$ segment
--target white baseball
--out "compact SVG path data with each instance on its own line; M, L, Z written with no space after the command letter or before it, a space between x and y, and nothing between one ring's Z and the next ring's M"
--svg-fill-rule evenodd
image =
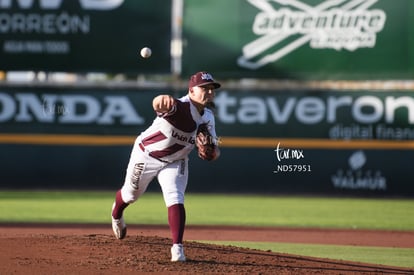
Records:
M143 58L149 58L151 56L152 52L152 51L149 47L145 47L141 49L140 54Z

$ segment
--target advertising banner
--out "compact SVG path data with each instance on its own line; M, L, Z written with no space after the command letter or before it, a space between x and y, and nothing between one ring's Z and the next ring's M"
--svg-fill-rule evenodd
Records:
M223 89L216 94L215 104L216 121L218 132L224 137L237 137L250 139L259 138L289 138L338 140L395 141L407 141L414 140L414 91L366 91L362 92L348 91L311 91L301 90L281 92L252 90L243 92ZM0 88L0 124L2 132L23 133L64 133L126 135L134 134L148 126L154 116L151 104L153 97L160 93L168 93L178 96L186 94L186 90L176 91L168 87L155 89L48 87L43 87L26 87Z
M385 196L414 196L411 171L414 160L414 91L397 92L393 91L287 91L267 92L251 90L240 91L224 89L217 92L215 113L216 127L222 152L220 159L211 163L200 160L194 152L190 155L191 167L189 191L204 192L239 192L284 194L288 193L307 194ZM110 87L0 87L0 149L3 153L0 162L2 178L0 188L50 188L113 188L121 185L131 148L137 135L152 123L155 116L151 102L156 95L168 93L177 97L185 95L186 90L176 91L169 87L153 89L133 89Z
M212 166L208 176L216 178L214 182L219 182L223 174L228 174L225 186L221 186L230 192L233 187L245 191L254 190L262 192L287 193L300 193L373 196L414 196L414 188L410 174L411 165L414 161L414 91L397 92L393 91L318 91L314 90L269 92L224 90L216 94L216 106L217 130L222 136L223 153L222 166Z
M386 0L299 0L229 0L225 1L213 0L202 3L196 0L184 1L184 11L183 34L185 41L183 56L183 72L188 73L201 66L217 74L233 77L250 77L302 79L410 79L414 76L414 64L410 61L414 59L413 45L414 2L407 0L390 1ZM213 16L224 12L226 16Z
M193 166L200 167L188 188L200 192L213 192L217 189L221 192L236 192L274 194L327 195L343 196L402 197L414 197L414 189L411 175L411 164L414 160L414 150L384 149L363 149L359 148L351 149L344 148L332 149L310 148L303 147L298 144L292 145L281 141L275 143L274 147L264 148L233 148L223 147L221 158L214 163L206 164L194 157Z
M154 91L134 89L118 89L102 88L104 89L61 87L36 87L24 88L0 89L0 126L3 132L33 134L49 133L54 134L61 134L130 135L134 135L149 125L154 116L151 106L152 99L155 95Z
M405 91L401 92L367 91L360 92L344 91L297 91L291 92L262 92L248 91L244 92L232 91L220 91L216 96L217 117L223 128L226 136L236 133L240 136L262 137L317 138L337 140L414 140L414 93Z
M60 0L30 1L18 0L14 1L0 1L0 70L34 71L57 71L82 73L87 72L130 73L170 73L170 37L171 15L171 1L155 0L82 0L64 1ZM140 49L146 46L150 47L154 53L150 60L144 60L139 55Z

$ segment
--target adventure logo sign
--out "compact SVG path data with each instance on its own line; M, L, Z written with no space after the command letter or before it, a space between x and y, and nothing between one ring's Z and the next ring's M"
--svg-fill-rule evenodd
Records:
M238 60L239 66L254 70L278 60L304 45L309 44L312 49L329 49L354 51L359 48L373 48L376 43L376 35L384 28L386 17L384 10L374 9L368 9L379 0L326 0L315 6L296 0L247 0L261 11L254 18L252 29L254 33L260 37L244 46L242 50L243 54Z

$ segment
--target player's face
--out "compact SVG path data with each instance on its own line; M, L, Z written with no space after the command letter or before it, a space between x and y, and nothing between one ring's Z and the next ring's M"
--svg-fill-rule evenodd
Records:
M200 86L192 87L190 90L190 97L192 101L200 105L205 106L210 102L212 102L214 98L215 94L215 89L214 85L203 85L205 86Z

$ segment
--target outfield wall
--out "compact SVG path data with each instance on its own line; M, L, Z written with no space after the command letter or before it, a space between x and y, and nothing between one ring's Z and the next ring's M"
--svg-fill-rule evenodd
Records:
M216 94L216 117L217 131L220 136L222 155L218 161L210 163L199 160L194 151L191 155L189 192L241 192L275 194L311 194L389 196L414 196L414 188L410 171L414 160L414 90L404 91L362 91L348 90L336 91L312 89L278 90L245 89L223 89ZM1 177L0 188L100 189L116 189L121 185L129 155L135 136L152 122L154 116L150 102L155 95L175 90L167 86L152 88L37 86L1 86L0 91L0 123ZM186 89L179 89L171 94L177 96L184 95ZM149 189L160 189L155 182Z

